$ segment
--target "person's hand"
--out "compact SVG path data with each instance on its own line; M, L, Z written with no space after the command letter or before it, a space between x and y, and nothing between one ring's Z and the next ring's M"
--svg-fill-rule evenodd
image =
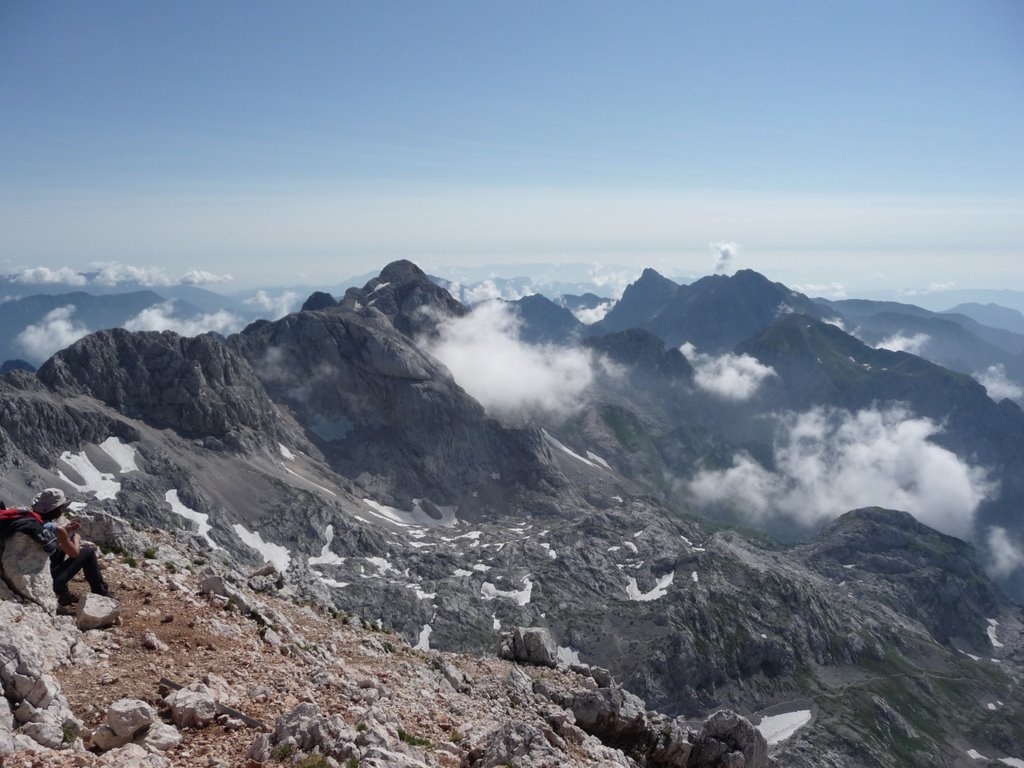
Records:
M70 532L74 532L78 531L81 527L81 523L78 521L71 521L64 527Z

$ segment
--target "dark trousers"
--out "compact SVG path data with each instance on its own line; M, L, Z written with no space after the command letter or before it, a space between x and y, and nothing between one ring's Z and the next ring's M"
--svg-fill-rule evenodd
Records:
M78 556L72 559L65 559L60 564L51 564L51 575L53 579L54 592L59 595L65 595L68 591L68 583L79 571L83 572L92 592L105 595L108 591L97 562L97 550L92 547L82 547Z

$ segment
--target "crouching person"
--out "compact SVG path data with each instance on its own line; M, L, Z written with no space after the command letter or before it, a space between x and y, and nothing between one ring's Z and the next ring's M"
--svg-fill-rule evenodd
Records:
M81 524L73 520L64 525L58 523L70 504L61 489L49 488L41 492L33 499L32 510L42 520L40 536L33 536L50 554L50 571L59 605L65 612L76 604L79 598L69 588L69 581L81 571L93 592L103 596L111 596L98 565L96 546L83 543L78 530Z

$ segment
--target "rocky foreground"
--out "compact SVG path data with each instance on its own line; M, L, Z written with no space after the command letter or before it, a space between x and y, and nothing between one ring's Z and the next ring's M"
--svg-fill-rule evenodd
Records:
M71 616L59 616L5 590L0 606L0 677L14 716L0 719L0 763L4 766L201 766L211 768L248 765L355 766L737 766L749 768L772 765L764 738L744 719L730 712L718 712L695 731L684 722L646 711L643 701L619 687L603 669L555 667L554 646L542 630L509 633L504 653L534 663L416 650L398 636L365 625L357 618L300 605L256 589L280 578L268 568L252 575L216 574L176 549L170 536L159 536L149 559L106 554L107 581L116 586L120 617L113 626L82 631Z

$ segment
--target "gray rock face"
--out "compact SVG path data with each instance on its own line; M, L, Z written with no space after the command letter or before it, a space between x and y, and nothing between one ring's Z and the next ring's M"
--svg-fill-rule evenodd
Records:
M372 489L377 484L383 494L405 501L399 505L409 509L413 496L440 504L462 503L461 518L474 516L470 504L483 507L493 497L481 494L474 500L469 491L495 486L494 476L503 478L503 485L521 483L529 487L548 487L562 482L553 466L544 458L536 432L506 429L487 417L480 405L466 394L436 360L423 352L378 310L361 304L359 309L292 314L273 323L251 326L229 341L249 362L274 400L285 403L313 436L334 470L347 477L363 476Z
M117 600L92 593L87 593L79 600L75 618L76 624L80 630L85 631L111 626L117 621L120 615L120 607Z
M605 741L617 742L625 738L644 736L651 730L646 713L646 705L640 698L618 687L575 692L567 707L573 712L578 726Z
M48 554L29 536L18 533L0 543L2 550L0 557L0 573L7 584L16 594L35 603L48 611L54 611L57 607L57 599L53 589L53 581L50 575Z
M273 406L248 363L211 334L187 339L171 332L131 332L117 329L89 335L52 357L39 369L38 379L61 395L89 394L126 415L159 427L171 427L186 436L209 438L238 451L285 442L304 444L304 439L286 432Z

